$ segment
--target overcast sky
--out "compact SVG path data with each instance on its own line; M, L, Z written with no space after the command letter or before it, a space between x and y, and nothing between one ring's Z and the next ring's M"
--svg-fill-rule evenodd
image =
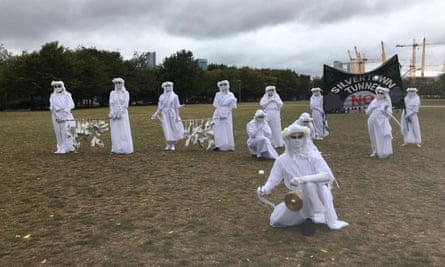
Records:
M408 70L413 47L396 48L396 44L412 45L414 39L420 44L425 36L427 43L444 43L427 45L426 50L426 70L441 70L445 59L445 1L441 0L238 0L31 0L0 0L0 44L15 55L25 51L37 51L46 43L54 41L67 48L74 49L80 46L110 51L119 51L125 59L130 59L134 52L142 53L156 51L158 64L165 58L183 49L192 51L195 58L205 58L211 63L241 67L290 69L302 74L322 76L323 64L332 65L333 60L348 61L347 49L354 53L354 45L371 62L381 59L381 42L383 40L387 57L398 54L402 67L402 73ZM422 50L420 45L417 49L417 62L420 68ZM377 67L375 63L368 68Z

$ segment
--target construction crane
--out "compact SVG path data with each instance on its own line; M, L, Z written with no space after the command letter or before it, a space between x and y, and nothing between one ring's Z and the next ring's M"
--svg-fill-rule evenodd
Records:
M358 69L356 60L352 57L350 50L347 50L350 62L350 69L352 73L358 73Z
M420 44L416 42L414 38L413 40L413 44L409 44L403 45L397 44L396 47L412 47L412 56L410 66L410 70L409 70L411 81L411 85L414 87L416 84L416 71L418 70L416 66L416 48L420 46ZM425 54L426 46L429 45L436 45L445 44L445 42L431 43L426 43L426 38L423 38L422 47L422 58L420 70L421 70L421 75L422 79L424 77L425 65Z
M382 63L386 62L386 56L385 52L384 45L383 41L381 41L381 48L382 52L381 57Z
M364 62L360 53L357 48L357 46L354 46L354 49L355 51L358 64L358 73L364 73L365 71L365 69Z

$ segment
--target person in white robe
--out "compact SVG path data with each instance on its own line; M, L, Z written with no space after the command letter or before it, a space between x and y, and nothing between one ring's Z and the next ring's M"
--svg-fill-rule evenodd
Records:
M310 132L308 140L308 147L309 147L314 150L314 151L319 152L319 151L318 147L314 144L313 140L315 137L315 133L314 129L313 120L310 116L310 114L306 112L303 112L300 116L294 123L295 124L307 127L310 129Z
M248 136L247 143L248 148L249 152L259 160L264 159L276 159L278 156L278 154L272 145L270 138L272 134L271 128L266 121L267 116L264 111L260 109L256 111L253 119L247 123L246 127Z
M75 122L71 110L74 109L75 105L71 95L66 89L64 85L63 81L52 81L51 86L53 87L53 91L51 95L49 100L50 104L49 108L51 112L52 122L56 137L57 145L56 149L55 154L63 154L75 151L73 137L68 134L68 127L75 127Z
M181 119L179 112L180 106L181 108L178 95L173 91L174 83L170 81L166 81L162 83L162 87L164 91L161 95L158 102L158 108L152 116L153 121L158 118L162 121L162 127L164 135L166 141L166 145L165 150L173 151L177 150L175 146L179 140L185 138L184 126ZM159 113L162 113L162 118L158 117Z
M366 110L366 115L368 115L368 130L372 152L369 157L387 158L393 154L392 143L392 128L389 121L392 115L392 103L389 95L390 89L378 86L375 91L376 96L369 105Z
M215 142L215 150L224 151L235 151L235 144L233 130L232 110L237 108L237 100L232 92L229 91L230 87L229 81L223 80L216 83L220 90L216 94L214 98L213 105L215 109L212 117Z
M347 222L339 220L334 205L331 189L335 179L331 170L321 154L314 151L307 146L310 133L309 127L293 124L283 130L282 134L285 144L285 152L276 159L273 165L268 178L265 184L257 188L257 195L264 196L270 194L273 189L283 182L287 189L299 195L303 204L301 209L297 211L289 209L283 201L276 205L270 217L270 225L274 227L285 227L297 225L302 225L302 234L308 230L304 228L312 228L309 232L315 232L315 223L324 224L331 230L338 230L348 226Z
M266 119L272 131L272 135L271 140L272 144L275 148L278 147L283 147L284 143L281 134L282 129L281 124L281 120L280 111L283 106L283 103L280 97L276 91L276 87L271 85L265 87L265 93L261 99L260 104L264 110L267 115Z
M128 109L130 98L129 92L126 89L124 80L121 78L114 78L112 81L114 85L114 90L110 91L109 104L110 132L112 145L111 152L117 154L130 154L134 152Z
M417 88L407 88L407 94L404 99L405 107L402 113L401 118L401 128L404 142L402 146L409 144L415 144L419 147L421 147L421 141L422 143L421 136L420 125L417 113L419 112L421 101L420 103L420 98L417 94Z
M315 129L315 136L314 140L322 140L329 135L329 133L326 116L325 114L323 105L324 105L323 95L321 93L321 88L313 88L311 89L312 95L310 98L310 108L312 111L312 116Z

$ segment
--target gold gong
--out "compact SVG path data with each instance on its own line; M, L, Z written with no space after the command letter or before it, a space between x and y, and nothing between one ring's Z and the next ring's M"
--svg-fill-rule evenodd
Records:
M293 211L299 211L303 206L303 202L299 195L294 192L291 191L285 195L285 203L288 209L292 210Z

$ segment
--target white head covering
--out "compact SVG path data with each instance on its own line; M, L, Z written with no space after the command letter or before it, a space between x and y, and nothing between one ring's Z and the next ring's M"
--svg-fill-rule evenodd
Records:
M220 91L224 92L228 92L228 91L230 88L230 84L228 80L217 81L217 86L219 87Z
M65 91L64 82L62 81L52 81L51 84L52 87L54 87L54 92L59 93L61 93Z
M309 113L305 112L301 114L298 120L301 123L308 123L312 121L313 119L311 118Z
M166 81L161 84L161 85L164 90L165 93L168 93L173 91L173 87L174 83L170 81Z
M317 88L313 88L312 87L311 92L321 92L322 91L321 88L315 87Z
M292 124L286 128L282 130L282 135L285 145L285 151L292 156L298 154L309 156L310 151L307 145L310 132L310 128L308 127L297 124ZM296 136L301 138L292 138Z
M261 109L259 109L255 112L254 119L260 118L264 118L266 117L266 113Z
M418 92L417 88L407 88L406 91L409 92L416 92L417 93Z
M119 77L115 78L113 78L112 81L114 84L115 90L125 90L125 83L124 79L123 79Z

